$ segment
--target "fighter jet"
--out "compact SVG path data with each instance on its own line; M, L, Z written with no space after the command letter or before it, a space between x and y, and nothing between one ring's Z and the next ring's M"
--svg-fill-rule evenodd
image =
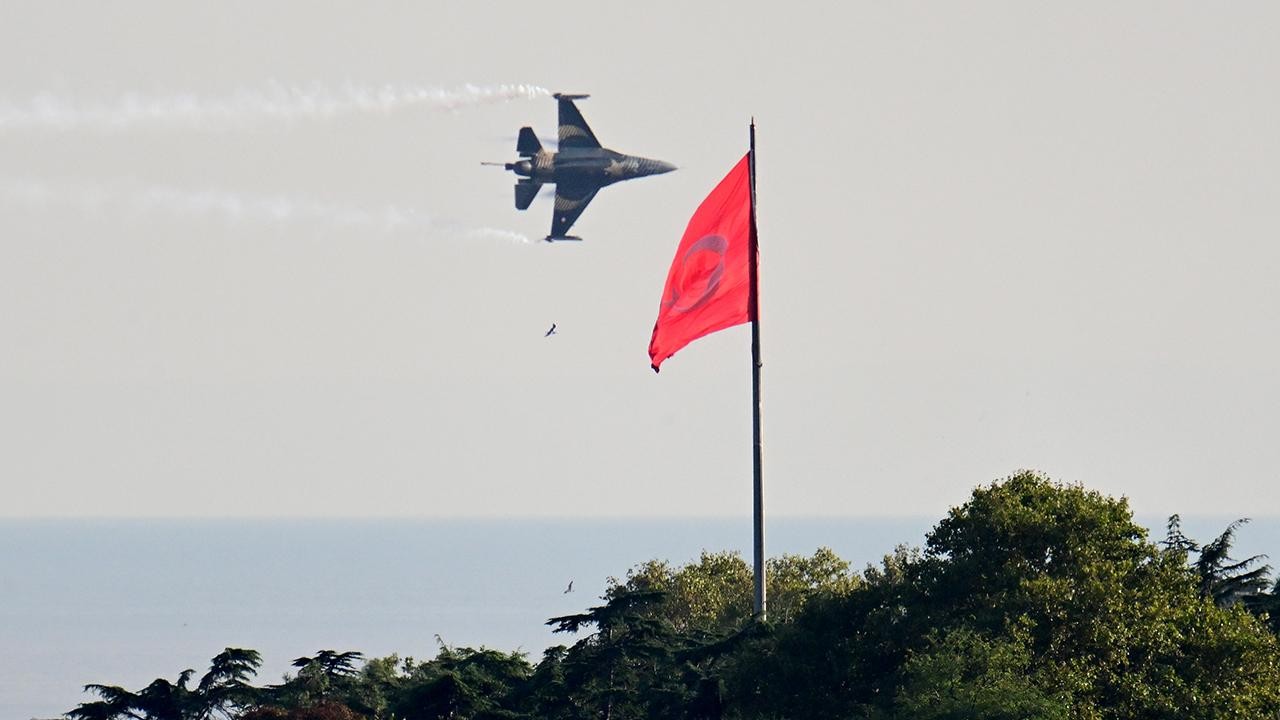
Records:
M543 184L555 184L556 192L550 234L544 239L549 242L582 239L566 234L601 188L623 180L669 172L676 169L674 165L662 161L627 155L602 147L573 102L590 96L556 93L559 109L558 153L544 149L531 127L522 127L517 138L517 155L524 159L509 163L482 163L489 165L499 165L521 177L515 184L515 207L519 210L527 209Z

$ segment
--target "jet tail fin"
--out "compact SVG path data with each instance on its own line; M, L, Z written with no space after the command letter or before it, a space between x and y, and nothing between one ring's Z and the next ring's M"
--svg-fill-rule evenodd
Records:
M541 183L529 180L522 179L517 182L514 187L515 193L515 206L517 210L524 210L528 208L540 189Z
M531 127L522 127L519 132L517 144L517 155L524 157L530 157L535 155L542 150L542 146L536 135Z

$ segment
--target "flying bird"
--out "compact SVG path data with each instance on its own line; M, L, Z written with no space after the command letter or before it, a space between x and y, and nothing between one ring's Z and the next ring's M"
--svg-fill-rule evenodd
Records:
M566 589L564 591L564 595L573 591L573 581L571 580L568 585Z
M556 325L554 322L549 329L545 332L544 337L548 337L556 333Z

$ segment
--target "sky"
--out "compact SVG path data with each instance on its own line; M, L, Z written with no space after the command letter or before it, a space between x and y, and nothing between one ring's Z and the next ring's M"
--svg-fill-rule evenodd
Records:
M111 4L4 2L0 19L0 516L747 516L751 502L750 354L745 325L698 340L652 373L646 351L666 271L691 211L747 149L749 121L757 122L765 485L771 515L940 515L979 486L1025 468L1128 499L1139 512L1280 516L1280 373L1280 133L1280 8L1273 3L639 3L184 3L135 0ZM578 105L604 146L677 164L679 171L606 188L573 228L585 242L545 245L550 199L516 212L509 174L479 161L511 161L519 126L554 137L554 90L592 94Z

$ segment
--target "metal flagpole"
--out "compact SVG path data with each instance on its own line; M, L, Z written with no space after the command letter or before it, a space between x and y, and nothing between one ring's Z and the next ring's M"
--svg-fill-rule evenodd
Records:
M751 322L752 383L753 407L753 515L754 537L753 548L754 570L754 613L759 620L767 619L762 458L762 446L760 396L761 363L760 352L758 285L758 244L756 214L756 172L755 123L752 117L750 128L749 172L750 184L750 220L748 258L749 276L749 315Z

